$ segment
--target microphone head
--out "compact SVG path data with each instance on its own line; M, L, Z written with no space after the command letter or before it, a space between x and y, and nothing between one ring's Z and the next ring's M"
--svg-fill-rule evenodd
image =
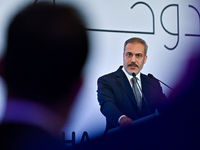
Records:
M153 75L149 73L148 76L152 78L154 78L154 76Z
M132 75L134 77L137 75L133 72Z

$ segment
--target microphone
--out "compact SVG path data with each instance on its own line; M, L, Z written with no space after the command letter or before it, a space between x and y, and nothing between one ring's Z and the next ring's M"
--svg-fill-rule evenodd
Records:
M142 96L146 104L149 109L150 115L152 112L149 106L143 93L141 88L138 83L136 79L136 83L139 88L139 89L142 94ZM132 74L133 78L137 76L136 75L134 72Z
M137 75L133 72L132 75L134 77Z
M148 77L153 78L160 82L172 90L174 90L172 88L160 80L156 78L151 74L149 72Z

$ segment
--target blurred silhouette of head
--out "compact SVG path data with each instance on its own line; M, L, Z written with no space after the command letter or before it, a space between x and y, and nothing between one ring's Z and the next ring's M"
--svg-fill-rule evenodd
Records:
M8 96L31 100L40 102L46 105L53 106L56 102L58 100L65 96L73 93L72 86L79 82L82 68L86 60L88 52L88 41L85 29L84 24L79 15L73 8L63 5L56 5L54 6L50 3L43 2L31 5L27 7L15 16L9 27L8 32L7 47L4 62L4 77L8 87Z

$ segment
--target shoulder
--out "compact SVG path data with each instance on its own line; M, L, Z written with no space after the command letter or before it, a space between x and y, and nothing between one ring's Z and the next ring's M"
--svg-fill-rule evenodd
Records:
M115 79L116 76L122 76L123 75L122 66L120 66L116 71L106 74L98 78L98 82L100 80L108 80Z
M148 76L142 73L141 74L141 81L145 83L147 83L155 87L156 85L156 87L159 86L160 86L160 85L159 81L154 78Z
M0 145L0 149L13 149L13 143L15 146L14 150L15 149L33 149L42 150L46 149L51 150L62 149L64 150L65 147L63 146L59 139L57 139L45 130L41 128L34 125L31 125L19 123L2 123L0 126L0 140L4 143ZM14 143L17 141L22 141L24 142ZM12 143L11 145L8 143Z
M106 74L99 77L98 80L109 79L110 78L114 78L115 76L115 72L111 72L111 73Z

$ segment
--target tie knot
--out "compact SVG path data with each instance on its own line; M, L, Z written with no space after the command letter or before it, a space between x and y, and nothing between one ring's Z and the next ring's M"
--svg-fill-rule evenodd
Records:
M138 77L133 77L132 79L134 83L136 83L138 79L136 78Z

